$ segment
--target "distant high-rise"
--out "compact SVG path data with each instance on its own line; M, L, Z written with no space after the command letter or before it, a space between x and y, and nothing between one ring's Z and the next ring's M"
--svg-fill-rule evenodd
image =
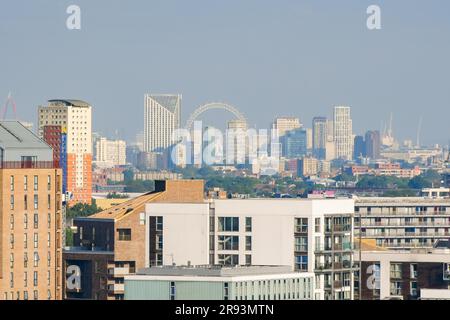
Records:
M247 147L248 143L246 135L247 131L247 123L245 120L235 119L230 121L229 120L227 128L228 130L226 157L227 155L227 163L234 164L244 164L246 159L247 151Z
M100 137L96 142L95 148L96 152L95 160L97 165L104 167L112 167L126 164L126 142L122 140L109 140L104 137Z
M181 104L182 96L173 94L145 94L144 119L144 152L159 152L167 150L173 143L172 140L172 134L176 129L180 128L181 112Z
M335 146L336 158L347 160L351 160L353 157L353 142L352 129L351 108L347 106L334 106L334 138Z
M364 137L362 136L357 135L354 139L354 154L353 158L356 160L360 158L361 157L366 157L366 145L364 139Z
M326 117L314 117L312 122L313 138L313 153L316 158L321 159L325 159L326 153L327 131L327 121Z
M366 135L365 136L365 146L367 158L368 157L372 159L378 159L380 158L380 154L381 136L379 131L367 131Z
M273 129L277 129L278 131L278 136L280 137L284 136L287 131L289 131L300 128L301 124L299 118L291 117L279 117L274 120L273 125Z
M58 100L50 100L48 106L38 106L38 135L53 148L53 152L54 160L58 162L63 171L63 192L70 192L73 196L70 203L91 203L92 199L92 107L86 102L80 100L76 100L56 99Z
M297 129L286 132L286 134L280 138L280 140L282 147L282 155L289 159L302 157L306 155L307 151L307 134L305 129Z

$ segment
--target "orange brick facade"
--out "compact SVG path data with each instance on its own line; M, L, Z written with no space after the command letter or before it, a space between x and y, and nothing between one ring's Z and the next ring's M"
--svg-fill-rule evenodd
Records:
M83 157L82 180L82 186L81 188L77 186L77 178L76 174L77 170L77 161L76 163L77 155L75 154L67 154L67 175L66 179L67 183L67 190L72 193L73 197L69 204L71 206L77 203L86 203L91 204L92 198L92 154L84 154Z

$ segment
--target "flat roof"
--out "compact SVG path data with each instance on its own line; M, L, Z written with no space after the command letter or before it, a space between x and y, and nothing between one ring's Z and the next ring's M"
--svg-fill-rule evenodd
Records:
M53 103L59 103L63 104L67 106L84 107L90 107L90 104L84 101L76 99L51 99L53 100L48 100L48 102Z
M291 266L231 266L209 265L205 266L172 266L152 267L138 270L137 275L160 276L191 276L214 277L224 277L236 276L257 275L284 274L294 273Z

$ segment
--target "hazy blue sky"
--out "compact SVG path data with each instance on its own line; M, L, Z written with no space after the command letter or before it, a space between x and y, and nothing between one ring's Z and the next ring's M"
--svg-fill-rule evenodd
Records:
M355 134L367 129L379 129L392 110L394 117L394 131L398 138L415 138L419 119L423 115L423 143L447 143L450 135L450 0L397 0L393 1L359 0L269 0L159 0L126 1L112 0L0 0L0 99L2 104L9 91L13 92L21 119L36 122L36 106L52 98L80 98L93 104L94 129L112 137L116 129L125 139L131 139L143 126L143 93L183 93L183 120L199 105L208 101L225 101L234 105L247 115L250 123L266 128L275 116L289 115L298 116L309 128L313 115L331 116L332 106L343 104L352 106ZM382 10L382 31L369 31L366 27L366 8L371 4L379 4ZM66 27L66 7L75 3L82 8L82 31L69 31ZM225 113L211 111L203 118L217 125L225 119Z

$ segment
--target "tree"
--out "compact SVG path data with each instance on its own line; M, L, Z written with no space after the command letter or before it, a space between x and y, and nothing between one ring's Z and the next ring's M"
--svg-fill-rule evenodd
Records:
M92 203L92 204L80 203L75 204L74 206L68 208L66 214L67 218L85 217L94 214L103 210L103 209L97 206L94 199Z

